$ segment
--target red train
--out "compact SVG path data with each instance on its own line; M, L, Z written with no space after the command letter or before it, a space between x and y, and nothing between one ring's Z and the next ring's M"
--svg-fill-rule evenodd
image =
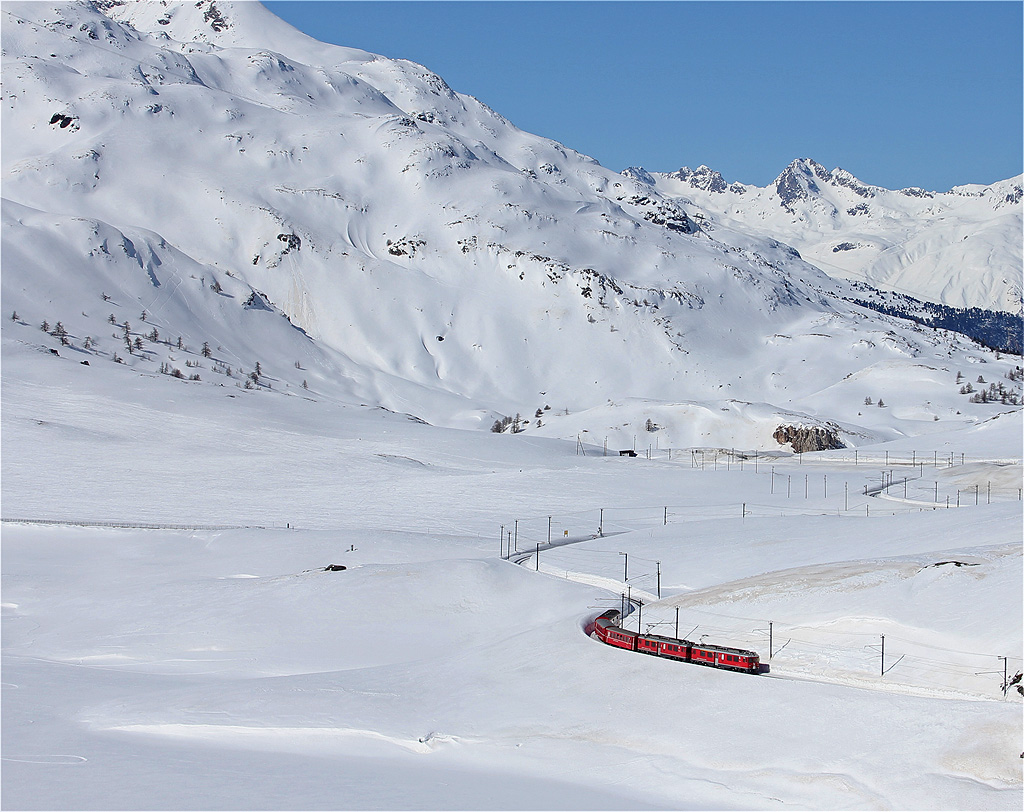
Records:
M598 639L609 645L665 658L747 673L759 674L762 669L758 654L752 651L726 647L694 643L689 641L649 634L641 634L624 629L618 625L621 615L620 610L610 609L596 618L594 631Z

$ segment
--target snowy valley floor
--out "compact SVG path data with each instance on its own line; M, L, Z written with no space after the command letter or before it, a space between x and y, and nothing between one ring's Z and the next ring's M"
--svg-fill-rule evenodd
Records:
M1021 803L1021 696L1001 691L1004 660L1011 676L1021 668L1020 412L979 430L863 450L855 465L846 451L752 462L724 456L700 469L695 455L633 459L576 454L573 442L437 429L389 412L279 395L181 383L163 376L115 387L95 369L68 365L55 381L14 353L6 358L3 395L3 808L8 809L762 809L1018 809ZM684 636L757 650L772 672L760 677L716 671L613 650L584 635L585 624L627 592L646 601L639 622L661 633ZM10 519L168 525L165 529L27 523ZM887 449L893 483L880 498L863 492L880 484ZM500 557L509 533L526 556L521 565ZM900 463L912 454L935 465Z

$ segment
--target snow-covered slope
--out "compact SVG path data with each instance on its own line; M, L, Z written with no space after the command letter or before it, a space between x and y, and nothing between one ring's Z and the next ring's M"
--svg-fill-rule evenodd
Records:
M865 450L741 460L731 455L660 454L653 460L575 453L572 441L441 429L375 409L131 376L114 364L81 365L18 345L5 350L3 400L3 808L8 809L1020 809L1020 694L1000 687L1021 670L1020 462L1003 459L1022 429L1019 412L964 430ZM585 636L595 614L620 604L623 591L645 601L628 626L758 651L770 675L734 674L611 649ZM523 555L525 567L498 557L513 535ZM890 477L889 493L876 494L883 466Z
M455 92L421 65L314 42L252 3L4 4L3 187L4 337L49 342L35 327L60 322L78 358L120 363L137 373L179 372L183 377L379 405L444 425L487 428L498 415L525 414L533 432L535 411L589 410L628 398L675 404L739 401L757 404L752 445L770 445L779 420L837 423L850 443L919 432L936 419L968 423L989 413L962 409L951 380L960 368L996 360L969 342L880 316L843 300L857 296L773 239L700 230L681 205L641 181L618 174L560 144L523 132L477 100ZM891 411L877 428L859 418L860 382L874 380L907 383L909 422ZM705 439L725 441L734 434L727 423Z
M797 248L804 258L829 273L949 306L1018 312L1022 302L1022 176L987 185L964 185L941 194L913 187L894 191L865 184L841 167L830 171L812 159L794 160L771 185L763 188L725 181L721 174L705 166L668 173L655 173L632 167L623 174L648 183L658 190L701 210L703 227L773 237Z

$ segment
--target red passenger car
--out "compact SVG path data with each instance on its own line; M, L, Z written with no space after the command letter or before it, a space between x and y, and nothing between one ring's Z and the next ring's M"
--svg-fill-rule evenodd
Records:
M692 644L690 662L731 670L754 673L760 673L759 656L755 652L726 647Z
M595 633L601 641L610 645L631 650L636 650L637 634L617 626L620 614L617 610L609 610L597 618L595 622Z

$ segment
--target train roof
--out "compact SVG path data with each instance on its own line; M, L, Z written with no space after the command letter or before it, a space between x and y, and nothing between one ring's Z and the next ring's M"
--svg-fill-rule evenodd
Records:
M722 646L711 644L702 644L680 639L657 635L648 634L640 635L645 639L676 645L685 645L707 651L711 651L724 653L759 657L756 652L730 647Z
M692 643L693 647L701 650L748 656L759 657L757 653L753 651L729 647L710 644L706 644Z
M645 639L676 645L685 645L690 646L694 645L691 641L683 640L664 636L648 634L640 635Z

